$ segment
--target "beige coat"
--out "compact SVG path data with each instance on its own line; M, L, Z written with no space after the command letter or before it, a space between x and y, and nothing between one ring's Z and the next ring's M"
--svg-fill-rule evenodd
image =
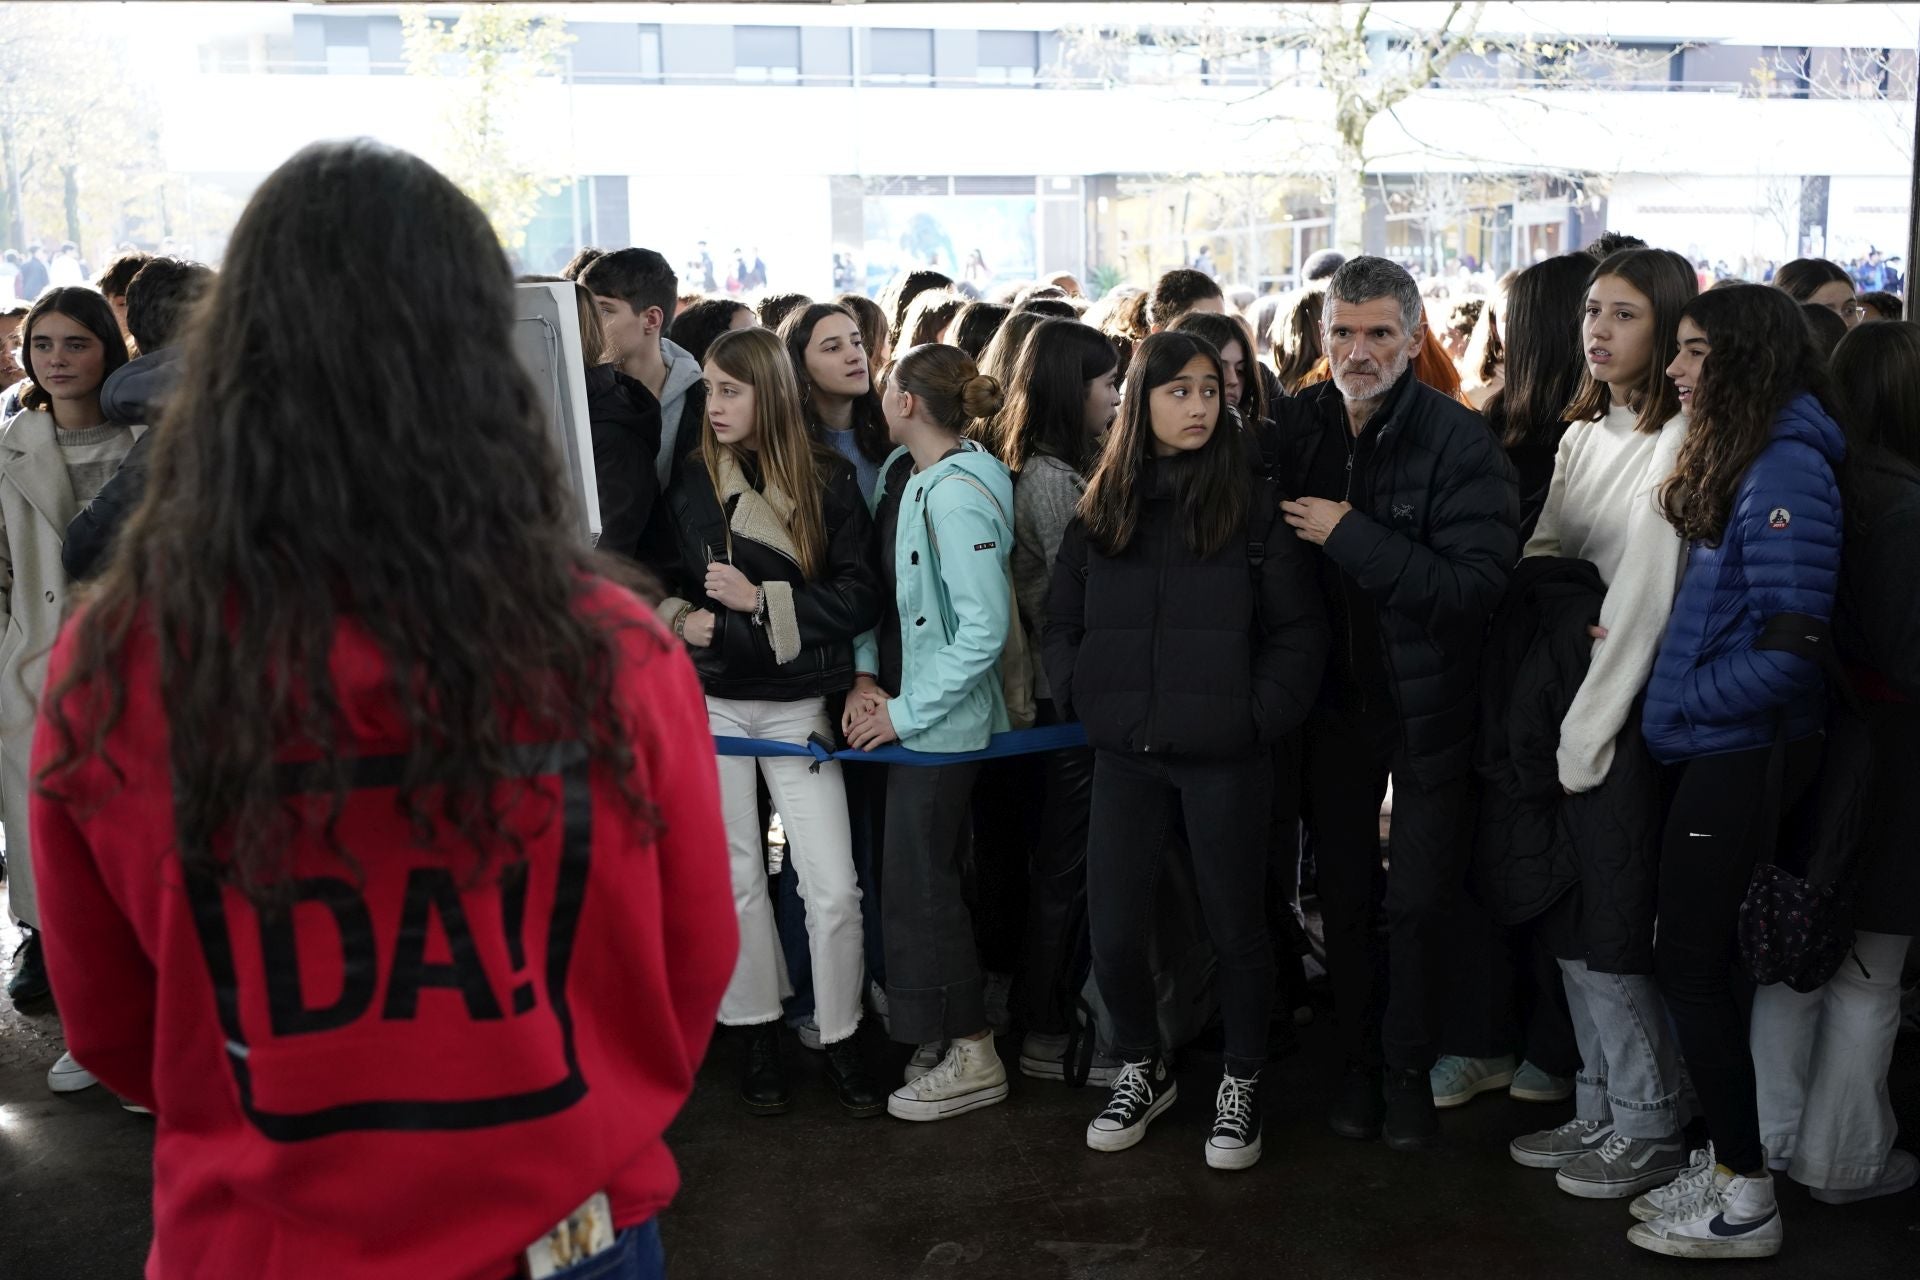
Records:
M29 766L37 707L52 646L57 638L67 604L68 584L61 558L65 529L79 510L49 412L25 410L9 420L0 432L0 597L6 613L4 638L0 640L0 821L4 821L11 915L30 926L38 923L28 830Z

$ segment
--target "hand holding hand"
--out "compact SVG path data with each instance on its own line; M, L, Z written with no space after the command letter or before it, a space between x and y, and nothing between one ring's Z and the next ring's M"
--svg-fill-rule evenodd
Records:
M758 604L758 588L734 567L723 563L715 562L708 565L703 586L706 595L712 600L731 610L750 613Z
M859 675L848 695L844 707L841 727L843 735L850 735L855 724L870 715L872 711L887 700L887 696L871 676Z
M866 751L898 741L898 736L893 727L887 702L884 697L869 713L853 725L847 734L849 745L855 749Z
M1323 547L1336 526L1353 509L1350 503L1310 497L1282 502L1282 510L1287 522L1303 540Z

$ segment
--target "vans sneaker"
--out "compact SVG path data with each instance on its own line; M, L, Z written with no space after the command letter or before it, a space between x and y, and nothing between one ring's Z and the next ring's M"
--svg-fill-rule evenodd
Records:
M1256 1099L1258 1075L1243 1078L1227 1073L1223 1077L1215 1098L1216 1115L1205 1152L1207 1164L1213 1169L1240 1170L1249 1168L1259 1161L1262 1149L1261 1128Z
M1475 1058L1449 1055L1440 1058L1430 1070L1429 1077L1435 1108L1450 1108L1464 1105L1480 1093L1508 1089L1515 1077L1515 1062L1512 1056L1497 1058Z
M1582 1155L1598 1150L1613 1134L1612 1124L1602 1121L1584 1121L1575 1119L1554 1129L1537 1132L1514 1139L1510 1144L1510 1155L1516 1163L1533 1168L1562 1169Z
M930 1070L895 1090L888 1099L887 1110L895 1118L914 1121L937 1121L1004 1101L1009 1094L1007 1075L995 1049L991 1034L977 1040L955 1039L942 1060Z
M1523 1062L1515 1073L1509 1091L1509 1096L1518 1101L1541 1103L1557 1103L1572 1098L1576 1082L1570 1077L1553 1075L1528 1060Z
M1712 1179L1717 1164L1712 1143L1692 1152L1688 1168L1666 1186L1656 1188L1636 1198L1630 1206L1630 1212L1639 1221L1652 1221L1668 1215L1673 1209L1697 1196Z
M916 1048L903 1071L904 1082L911 1083L930 1071L946 1057L950 1045L949 1041L942 1040L923 1043Z
M1750 1178L1715 1169L1713 1178L1694 1197L1675 1206L1667 1216L1637 1224L1627 1233L1630 1243L1665 1256L1702 1259L1771 1257L1779 1252L1784 1237L1773 1177Z
M1556 1181L1561 1190L1580 1198L1603 1199L1627 1198L1667 1184L1686 1167L1686 1142L1677 1134L1662 1139L1634 1139L1615 1132L1597 1150L1580 1155L1557 1172Z
M1140 1141L1151 1122L1177 1099L1177 1083L1168 1071L1164 1060L1156 1059L1137 1062L1124 1062L1115 1075L1106 1107L1088 1126L1086 1138L1089 1149L1112 1153L1129 1148Z
M1068 1039L1066 1035L1028 1032L1023 1039L1018 1062L1020 1073L1031 1078L1062 1081L1066 1078L1065 1061ZM1120 1064L1116 1059L1096 1052L1092 1057L1087 1076L1087 1084L1103 1088L1110 1087Z

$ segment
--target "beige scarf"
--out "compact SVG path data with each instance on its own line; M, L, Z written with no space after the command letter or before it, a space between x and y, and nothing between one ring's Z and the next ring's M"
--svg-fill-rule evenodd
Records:
M739 498L728 526L731 533L772 549L799 566L799 556L787 528L795 504L772 484L763 493L751 487L731 450L719 451L719 500L723 510L730 499ZM785 665L800 655L802 647L794 604L793 583L771 579L759 585L765 593L765 624L776 662Z

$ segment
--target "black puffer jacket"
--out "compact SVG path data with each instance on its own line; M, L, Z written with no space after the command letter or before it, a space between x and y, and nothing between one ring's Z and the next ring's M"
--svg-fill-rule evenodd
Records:
M1132 542L1122 554L1111 559L1090 547L1079 519L1069 525L1055 566L1043 643L1048 680L1062 717L1082 720L1092 746L1113 751L1204 757L1232 756L1278 740L1304 720L1319 686L1327 641L1325 620L1305 550L1282 518L1272 486L1255 483L1251 524L1264 528L1253 550L1247 538L1234 538L1211 556L1199 557L1186 545L1177 498L1191 460L1151 461L1142 480L1148 492Z
M740 474L749 491L730 494L722 504L703 466L692 462L676 474L663 505L663 523L674 531L674 560L660 569L672 596L660 609L669 620L683 602L714 613L717 623L711 646L689 649L706 693L720 698L793 702L843 691L853 684L853 639L876 624L882 611L880 579L871 557L871 520L849 463L823 448L815 450L817 463L826 479L823 491L827 552L822 573L808 582L788 549L785 531L760 491L760 479L751 466ZM731 563L752 583L769 588L766 620L757 626L747 613L732 611L707 598L703 587L708 556L725 561L731 545ZM785 662L778 659L776 645L798 648Z
M1492 621L1481 674L1480 721L1474 764L1481 781L1473 881L1476 893L1496 921L1514 925L1541 915L1569 891L1577 891L1580 953L1564 958L1581 959L1600 972L1645 974L1651 971L1660 835L1660 777L1640 734L1637 705L1623 728L1607 778L1600 787L1568 797L1559 784L1557 758L1561 725L1588 671L1592 646L1587 627L1597 619L1606 588L1595 567L1586 561L1536 556L1522 561Z
M1854 914L1857 929L1904 935L1920 934L1920 851L1913 834L1920 825L1920 790L1912 783L1920 768L1920 594L1911 587L1912 566L1920 559L1920 469L1885 450L1868 449L1849 460L1845 482L1846 545L1835 625L1836 647L1867 707L1876 764L1868 842L1863 852Z
M598 547L637 562L642 559L642 539L660 493L654 462L662 440L660 403L643 384L608 364L587 369L588 410L602 527Z
M1417 381L1409 370L1391 390L1365 432L1353 483L1354 509L1337 525L1322 551L1377 604L1383 657L1414 773L1429 786L1460 776L1470 769L1480 651L1485 627L1518 557L1518 503L1515 473L1479 414ZM1346 450L1347 414L1337 387L1329 380L1278 406L1284 474L1304 485L1320 448ZM1338 594L1327 601L1330 608L1346 607ZM1340 500L1339 492L1309 495Z

